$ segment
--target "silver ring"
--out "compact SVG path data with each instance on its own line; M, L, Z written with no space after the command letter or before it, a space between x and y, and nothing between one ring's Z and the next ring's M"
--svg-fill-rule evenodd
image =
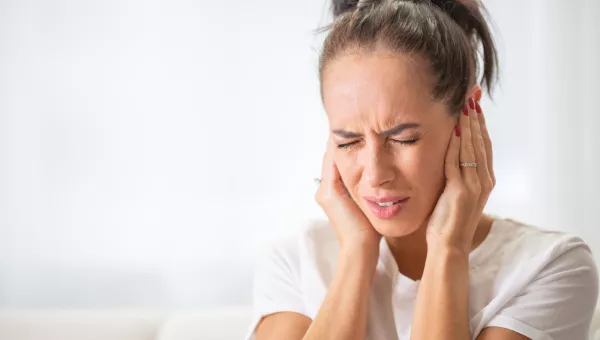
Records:
M477 162L462 162L464 163L460 163L460 167L468 167L477 168Z
M320 185L320 184L322 180L319 178L314 178L313 180L315 184Z

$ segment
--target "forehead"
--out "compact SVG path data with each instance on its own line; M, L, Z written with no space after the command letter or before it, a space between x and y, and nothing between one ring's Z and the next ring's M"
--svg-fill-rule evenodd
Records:
M363 54L349 54L341 56L330 62L323 75L323 95L324 103L330 122L336 125L344 125L355 124L359 121L366 123L377 122L377 125L392 125L404 120L416 120L423 121L425 112L439 109L440 104L435 102L432 98L431 91L432 82L428 64L424 59L403 54L388 52L379 52Z

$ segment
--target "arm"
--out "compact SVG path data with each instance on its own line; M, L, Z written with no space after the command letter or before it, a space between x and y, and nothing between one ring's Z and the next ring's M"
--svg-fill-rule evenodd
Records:
M530 338L518 333L508 329L499 327L488 327L483 330L477 338L477 340L530 340Z
M427 240L428 252L422 279L416 302L411 339L415 340L438 339L467 340L471 338L468 320L469 282L469 258L474 236L481 218L483 209L495 184L493 168L491 143L480 106L472 97L468 101L459 115L455 133L450 137L445 162L446 185L428 221L427 228ZM509 340L518 338L508 337Z
M257 340L268 340L283 339L298 340L302 338L311 324L311 319L301 314L293 312L280 312L265 316L257 326L255 338Z
M429 248L423 275L416 303L414 320L411 339L470 339L468 321L468 254L461 250L443 246Z
M494 185L491 157L491 143L483 137L482 132L487 135L487 131L479 125L474 98L469 98L458 118L458 124L455 131L450 138L446 154L445 165L446 185L427 223L427 258L416 302L411 337L414 340L439 339L470 340L470 333L468 321L469 273L468 257L471 250L474 235L479 223L483 209ZM475 168L468 165L475 163ZM482 112L477 104L478 112Z
M341 340L364 339L366 334L366 321L371 283L377 261L366 260L375 254L370 254L372 247L360 244L341 249L337 268L322 305L314 321L301 314L290 312L275 313L265 317L258 326L256 332L256 340L295 339L314 339Z
M428 222L427 229L428 254L417 299L411 339L423 340L439 338L457 340L471 339L468 316L469 286L469 268L468 257L481 214L495 183L493 168L493 150L481 107L470 97L468 103L460 115L456 138L452 137L449 143L445 164L446 186ZM517 320L520 317L527 316L528 321L539 319L540 308L530 307L531 303L524 303L528 308L517 308L517 318L512 318L508 309L499 312L510 316L503 318L504 322L493 322L478 335L477 340L525 340L529 337L506 328L509 319L521 333L532 335L531 338L539 339L544 338L545 333ZM573 319L565 318L562 322L569 326L556 327L556 318L549 319L542 316L543 321L554 323L554 325L540 324L538 329L556 329L557 338L583 338L571 334L579 334L586 326L580 324L587 319L578 316ZM539 297L532 296L552 289L547 286L542 289L535 289L535 294L530 294L533 301L545 301ZM465 167L458 165L465 162L477 162L477 167ZM568 282L591 281L587 276L582 279L568 279ZM560 291L574 284L559 283ZM571 304L578 303L577 299L569 298ZM585 291L577 286L576 292ZM566 335L558 335L559 331L564 331ZM562 292L558 295L569 295ZM550 306L552 310L558 306ZM532 310L530 314L522 314ZM555 293L553 299L557 299Z
M462 250L439 246L429 250L432 254L428 256L416 304L415 320L418 320L413 324L412 339L470 339L468 319L468 254ZM488 327L476 339L481 340L529 340L525 336L508 329L497 327Z
M378 259L381 236L375 231L366 217L346 193L341 177L333 160L335 149L334 143L330 139L323 163L322 179L315 198L326 214L337 236L340 246L335 273L329 285L327 294L314 320L289 312L273 314L265 317L257 331L256 340L279 339L331 340L354 340L365 339L370 290Z
M377 262L368 259L373 258L372 247L359 244L355 247L348 247L341 251L336 272L330 285L328 293L314 321L303 339L308 340L354 340L365 339L366 333L366 323L371 283Z

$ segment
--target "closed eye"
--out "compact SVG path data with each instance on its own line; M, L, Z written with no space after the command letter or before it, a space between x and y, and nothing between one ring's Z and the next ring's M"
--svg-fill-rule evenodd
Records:
M414 139L407 140L403 140L389 139L394 143L396 143L402 145L411 145L416 144L416 142L420 139L418 138L412 138ZM358 141L355 141L347 143L337 145L338 149L347 149L360 142Z
M418 140L418 138L412 138L414 139L406 140L400 140L390 139L392 142L397 143L403 145L410 145L415 144Z
M352 146L358 143L360 141L355 141L351 142L342 144L337 145L338 149L347 149Z

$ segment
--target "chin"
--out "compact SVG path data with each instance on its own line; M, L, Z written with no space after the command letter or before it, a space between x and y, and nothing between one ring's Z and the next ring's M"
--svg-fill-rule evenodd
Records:
M376 231L384 237L390 237L397 238L406 236L418 231L422 223L423 222L417 222L416 219L409 218L403 217L399 217L383 220L375 217L369 216L368 218Z
M428 218L428 215L423 208L426 202L420 202L411 197L411 201L407 202L402 208L393 215L388 218L383 218L379 217L365 204L359 206L375 230L384 237L395 238L401 238L413 234L421 228Z

